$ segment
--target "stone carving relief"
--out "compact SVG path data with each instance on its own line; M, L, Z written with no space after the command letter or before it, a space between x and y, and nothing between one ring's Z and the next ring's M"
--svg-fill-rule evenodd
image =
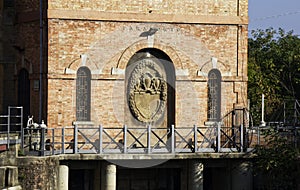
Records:
M157 121L163 116L166 105L167 97L167 84L164 78L162 69L159 66L153 59L147 58L148 59L143 59L137 62L134 67L129 78L128 84L129 102L129 106L130 110L136 119L140 121L145 123Z

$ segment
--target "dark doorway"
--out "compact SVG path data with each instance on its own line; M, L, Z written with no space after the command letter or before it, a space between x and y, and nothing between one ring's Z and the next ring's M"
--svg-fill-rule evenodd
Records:
M95 189L93 187L94 174L93 170L81 169L71 169L69 173L69 189L74 190L91 190Z
M203 189L206 190L229 190L230 188L228 181L230 181L230 176L226 169L226 167L208 167L204 169L204 180Z
M119 169L117 175L117 190L180 190L181 185L180 180L180 176L181 174L180 169L170 168L148 168L146 169Z
M18 104L19 106L23 106L23 115L24 119L23 120L25 124L27 120L29 115L30 115L30 85L29 74L27 70L25 69L21 69L19 74L18 81Z

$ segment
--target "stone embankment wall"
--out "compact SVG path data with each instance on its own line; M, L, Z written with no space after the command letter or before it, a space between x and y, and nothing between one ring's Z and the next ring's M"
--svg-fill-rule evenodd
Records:
M9 187L16 190L22 189L25 190L58 190L58 179L59 157L39 157L17 156L17 149L13 146L10 151L0 152L0 189L7 188Z
M19 177L19 182L21 185L23 189L29 189L50 190L57 190L58 173L59 161L57 157L21 157L17 159L18 163Z

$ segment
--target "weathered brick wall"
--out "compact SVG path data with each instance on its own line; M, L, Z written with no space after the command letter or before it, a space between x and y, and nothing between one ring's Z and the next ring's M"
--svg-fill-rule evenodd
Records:
M15 87L14 95L11 96L14 98L15 103L11 103L8 105L18 105L18 75L21 69L25 69L29 73L30 87L30 115L33 115L36 121L38 120L39 112L39 91L36 87L34 90L34 85L39 82L40 70L40 26L39 22L40 12L39 14L40 6L40 1L32 0L22 0L18 1L14 1L14 8L16 14L14 18L14 31L16 31L14 34L14 39L9 46L14 47L12 51L16 53L14 60L16 61L16 65L14 67L14 71L10 73L14 75L14 80L12 85ZM44 2L44 7L48 7L45 1ZM43 37L47 37L46 33L44 33ZM44 106L44 112L46 112L46 106ZM47 60L45 53L44 55L45 60ZM26 121L27 116L28 115L24 115ZM46 99L45 94L42 98ZM41 90L45 92L45 88ZM46 22L44 22L44 23L46 27ZM43 46L47 48L47 45Z
M38 119L39 111L38 106L39 108L39 91L34 89L34 81L39 81L40 66L39 49L40 51L39 28L39 23L37 20L36 22L24 23L18 24L18 38L19 40L17 45L25 50L19 53L18 58L18 63L16 69L16 74L18 75L21 69L25 69L29 72L30 86L30 114L34 116L36 122ZM24 57L24 60L22 60L22 53ZM24 117L27 118L27 116Z
M54 190L58 189L58 174L59 162L57 157L39 157L41 158L35 157L21 157L19 158L18 159L18 164L19 182L23 189L29 189L50 190Z
M178 125L190 126L194 124L202 125L207 119L207 74L212 67L211 58L215 56L218 60L218 67L223 75L222 108L223 114L232 109L235 104L246 105L246 73L245 69L246 59L240 61L244 67L238 68L238 40L239 27L227 25L159 24L127 23L92 21L56 20L49 20L49 51L48 68L49 72L48 111L48 120L49 126L63 126L70 125L75 119L76 101L75 97L76 87L75 74L66 74L66 69L70 69L75 73L81 64L80 55L87 55L86 65L97 74L92 74L92 120L96 124L101 124L105 126L122 126L125 119L123 114L125 98L124 93L125 89L124 75L111 75L112 68L125 69L127 63L132 55L141 49L149 47L147 37L140 37L141 33L152 27L159 29L155 35L153 47L166 52L172 60L176 70L188 69L188 76L177 75L176 87L176 121ZM243 38L248 33L242 33ZM245 49L245 45L239 48ZM61 82L61 78L66 79Z
M4 65L0 64L0 89L4 89L4 84L3 86L4 77L3 79L4 74L3 70L3 66ZM5 91L1 90L0 95L0 113L3 113L3 102L4 92Z
M150 12L154 14L174 14L178 15L182 14L197 15L229 15L234 16L239 14L237 7L241 7L242 12L245 14L247 9L247 0L221 0L217 1L213 0L201 0L203 1L195 0L133 0L114 0L116 1L106 0L99 1L93 0L94 1L86 0L81 1L75 0L53 0L49 2L49 9L79 10L91 10L113 12L140 13L148 13Z
M15 98L14 77L13 75L14 71L14 67L15 57L16 53L12 45L15 40L15 12L14 7L10 3L6 3L4 7L4 1L0 1L0 40L1 38L0 47L0 68L1 66L0 77L0 113L6 113L7 106L16 104Z
M134 53L144 48L156 48L166 53L173 62L176 72L186 74L183 76L177 73L176 80L176 105L175 116L177 125L189 126L194 124L203 125L207 118L207 74L212 67L211 60L213 56L218 59L217 67L221 72L223 77L222 90L222 115L236 106L246 106L247 92L247 12L248 0L213 1L209 0L202 1L190 0L175 0L164 1L156 0L122 1L52 0L43 3L49 7L48 13L49 19L46 23L48 27L47 35L45 35L47 52L44 56L48 80L44 90L44 103L47 110L47 123L49 127L70 126L76 119L76 71L81 65L81 55L87 55L86 65L92 70L91 117L95 125L101 124L105 126L121 126L126 119L125 111L125 89L124 74L112 74L112 70L119 70L124 71L129 60ZM33 81L39 78L39 30L38 20L18 25L20 35L25 48L25 58L30 60L31 64L18 65L17 70L23 67L31 71L31 87L33 87ZM18 11L23 8L22 12L33 12L38 10L40 4L30 0L17 2ZM38 113L39 93L31 88L31 107L32 113L37 118ZM139 35L150 29L150 27L158 29L152 41ZM162 14L169 15L164 23L158 23L163 19ZM152 19L155 23L149 21L149 15L156 15ZM125 15L119 23L120 13ZM105 19L101 17L99 13L105 13ZM135 19L139 22L128 22L134 20ZM50 12L54 10L62 12ZM123 19L129 19L126 23Z
M20 11L20 10L25 12L34 11L35 11L39 10L40 2L39 0L16 0L14 1L15 3L16 9Z
M3 10L3 3L1 0L0 5L0 27L1 25L0 36L2 40L4 33L3 35L2 26ZM3 82L4 78L3 77L4 73L3 75L3 66L4 65L0 64L0 89L3 89ZM0 93L0 113L2 113L3 107L3 90L1 90ZM0 60L3 60L3 49L4 49L3 47L4 45L2 41L0 43Z

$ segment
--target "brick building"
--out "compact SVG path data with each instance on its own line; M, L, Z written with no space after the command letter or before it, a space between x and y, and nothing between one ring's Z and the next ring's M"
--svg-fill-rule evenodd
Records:
M44 120L50 128L69 126L75 123L81 125L102 125L106 127L119 127L125 125L132 127L150 126L168 128L172 125L176 127L209 126L220 121L223 116L234 109L247 107L247 60L248 0L242 0L139 0L135 1L123 0L108 1L84 0L29 0L7 1L3 0L2 23L6 20L5 11L11 10L11 24L1 24L6 29L1 31L1 36L8 36L9 41L1 40L0 55L0 88L0 111L4 112L6 105L24 105L24 116L33 115L39 121ZM172 160L162 167L137 172L141 175L150 172L148 178L138 180L133 176L127 176L127 169L120 169L117 185L119 189L129 189L130 185L125 183L125 181L143 185L157 182L159 187L169 189L197 189L196 185L186 185L193 182L183 178L191 166L185 167L186 161ZM226 177L225 181L237 181L240 176L235 178L230 170L235 164L229 160L216 160L216 165L222 165L222 169L211 169L205 174L212 183L224 179L215 175L227 176L229 172L231 177ZM173 185L167 187L164 182L158 183L156 176L160 171L172 174L166 180ZM188 164L192 165L204 158L200 156ZM230 183L226 183L228 189L240 188ZM218 189L218 185L213 186L208 183L203 187ZM206 158L208 165L215 165L214 161ZM86 172L79 175L88 176L93 174ZM86 182L93 184L96 190L96 182ZM12 61L6 56L12 54ZM244 187L250 189L249 182ZM76 178L74 172L70 177ZM178 185L177 179L182 179Z

